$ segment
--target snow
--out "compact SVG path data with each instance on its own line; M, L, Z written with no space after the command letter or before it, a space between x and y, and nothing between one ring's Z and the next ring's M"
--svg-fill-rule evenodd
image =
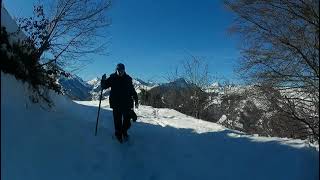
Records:
M216 122L220 124L221 124L225 121L227 120L227 116L226 115L222 115L218 121Z
M205 92L210 93L222 93L220 92L224 89L223 88L220 84L219 82L213 82L212 84L208 86L205 90Z
M29 87L9 75L1 73L1 179L47 180L66 179L86 180L90 179L95 180L109 179L114 180L136 179L143 180L168 180L175 179L192 180L196 179L245 180L249 179L262 180L314 180L319 179L319 149L303 141L284 138L249 136L241 132L231 130L217 124L199 120L170 109L160 109L147 106L140 106L136 111L138 118L137 122L133 123L129 133L132 139L125 144L121 144L112 139L113 127L112 112L106 99L101 104L98 135L94 137L98 101L72 101L65 97L52 92L48 92L56 105L51 110L42 103L35 104L30 102L29 97L32 93Z
M25 34L24 33L20 31L18 32L18 26L16 22L10 15L7 10L4 6L4 4L2 4L1 9L1 26L2 26L6 27L6 31L7 31L9 35L13 35L10 33L18 33L11 37L10 40L11 43L14 42L18 41L19 38L21 40L26 38Z
M88 84L92 86L96 86L100 83L100 79L97 77L95 78L94 78L91 80L87 81L87 85Z
M147 91L159 85L156 84L151 82L149 82L147 83L140 79L133 79L132 81L134 86L137 93L139 93L143 90L142 89L146 91Z

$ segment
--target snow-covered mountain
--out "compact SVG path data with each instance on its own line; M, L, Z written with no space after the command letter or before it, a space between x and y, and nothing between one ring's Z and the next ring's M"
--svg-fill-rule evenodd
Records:
M96 78L93 78L93 79L86 82L88 84L94 87L95 88L97 88L98 85L100 85L100 80L97 76Z
M92 89L90 91L92 101L93 100L99 100L101 91L101 79L99 78L95 78L92 80L86 82L92 85ZM110 93L110 89L106 89L108 90L104 90L102 94L103 98L102 96L103 99L107 99Z
M138 78L134 79L133 78L133 83L137 85L141 85L150 87L155 86L159 85L158 84L150 81L146 82L145 81Z
M262 137L247 135L241 132L228 129L220 125L193 118L170 109L141 106L136 111L138 118L129 131L130 141L124 144L119 144L112 136L114 132L113 127L112 112L106 100L102 101L99 121L98 136L94 135L98 107L99 101L74 101L50 91L49 94L55 105L49 110L44 102L32 103L29 97L34 93L27 84L16 80L13 76L1 73L1 178L7 180L11 179L24 180L44 179L48 180L67 179L87 180L116 179L123 180L128 179L151 180L149 179L170 180L181 179L185 180L204 179L235 180L249 179L266 180L312 180L319 179L319 146L315 147L305 141L286 138Z
M162 84L160 85L164 88L170 88L181 89L188 88L189 86L185 79L183 78L179 78L171 82Z
M68 77L61 76L58 80L59 84L63 87L63 92L67 95L72 99L77 100L89 100L92 98L92 94L90 92L94 86L89 84L81 79L81 78L75 75L71 75Z
M86 82L79 77L75 75L71 75L70 77L62 77L58 79L59 84L63 87L64 91L64 93L74 100L98 100L100 96L100 89L101 91L100 84L101 78L97 77L92 79L93 80L86 81ZM157 86L157 84L155 83L150 82L146 82L140 79L133 79L133 84L138 94L142 90L140 89L149 90L152 88ZM104 92L103 90L103 95L104 99L108 97L109 93L109 90L105 90Z
M196 88L196 86L194 85L188 84L188 82L183 78L179 78L173 81L168 83L164 83L158 86L161 86L165 88L172 88L181 89L192 88ZM222 85L218 82L214 82L203 90L208 93L214 93L223 94L226 89L232 89L236 87L237 86L224 86Z
M218 82L213 82L213 83L209 85L205 91L209 93L219 93L223 92L223 86Z
M149 90L153 88L158 86L158 84L156 83L150 82L146 82L140 79L133 79L133 84L138 94L139 93L140 93L142 89L145 90Z

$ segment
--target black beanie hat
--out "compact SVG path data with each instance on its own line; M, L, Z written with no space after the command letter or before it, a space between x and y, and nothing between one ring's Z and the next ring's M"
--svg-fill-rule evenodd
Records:
M117 63L116 70L125 70L125 68L124 64L120 63L118 65Z

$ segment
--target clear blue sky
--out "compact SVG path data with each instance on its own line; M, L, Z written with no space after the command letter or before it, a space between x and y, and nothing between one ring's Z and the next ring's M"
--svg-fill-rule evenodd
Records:
M107 51L111 54L107 56L93 56L94 62L81 69L77 74L85 80L100 76L104 73L109 74L113 72L116 64L120 62L124 63L128 72L132 77L163 82L168 73L174 71L175 67L181 66L181 61L185 59L190 54L197 56L201 56L209 65L209 70L212 75L220 77L225 77L234 82L239 81L233 71L237 59L239 55L238 45L240 45L236 36L230 36L226 31L233 21L234 16L226 9L220 0L129 0L114 0L109 14L112 20L112 26L107 28L105 32L109 34L110 40ZM35 0L4 0L5 6L12 15L18 17L32 15L32 6Z

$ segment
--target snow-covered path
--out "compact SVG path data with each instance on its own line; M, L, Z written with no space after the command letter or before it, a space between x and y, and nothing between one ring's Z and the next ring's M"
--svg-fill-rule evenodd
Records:
M26 86L5 74L1 74L1 175L3 179L30 179L34 180L73 179L79 180L84 179L100 180L104 179L117 180L131 179L144 180L199 179L238 180L278 180L312 180L319 179L319 151L300 140L295 140L275 138L255 137L227 129L219 125L195 119L169 109L157 109L143 105L137 110L138 122L132 124L130 131L131 139L127 144L120 144L111 138L113 131L112 111L108 107L107 101L103 101L99 122L98 136L94 136L98 102L74 102L58 95L52 94L56 105L52 110L29 102L29 93Z

